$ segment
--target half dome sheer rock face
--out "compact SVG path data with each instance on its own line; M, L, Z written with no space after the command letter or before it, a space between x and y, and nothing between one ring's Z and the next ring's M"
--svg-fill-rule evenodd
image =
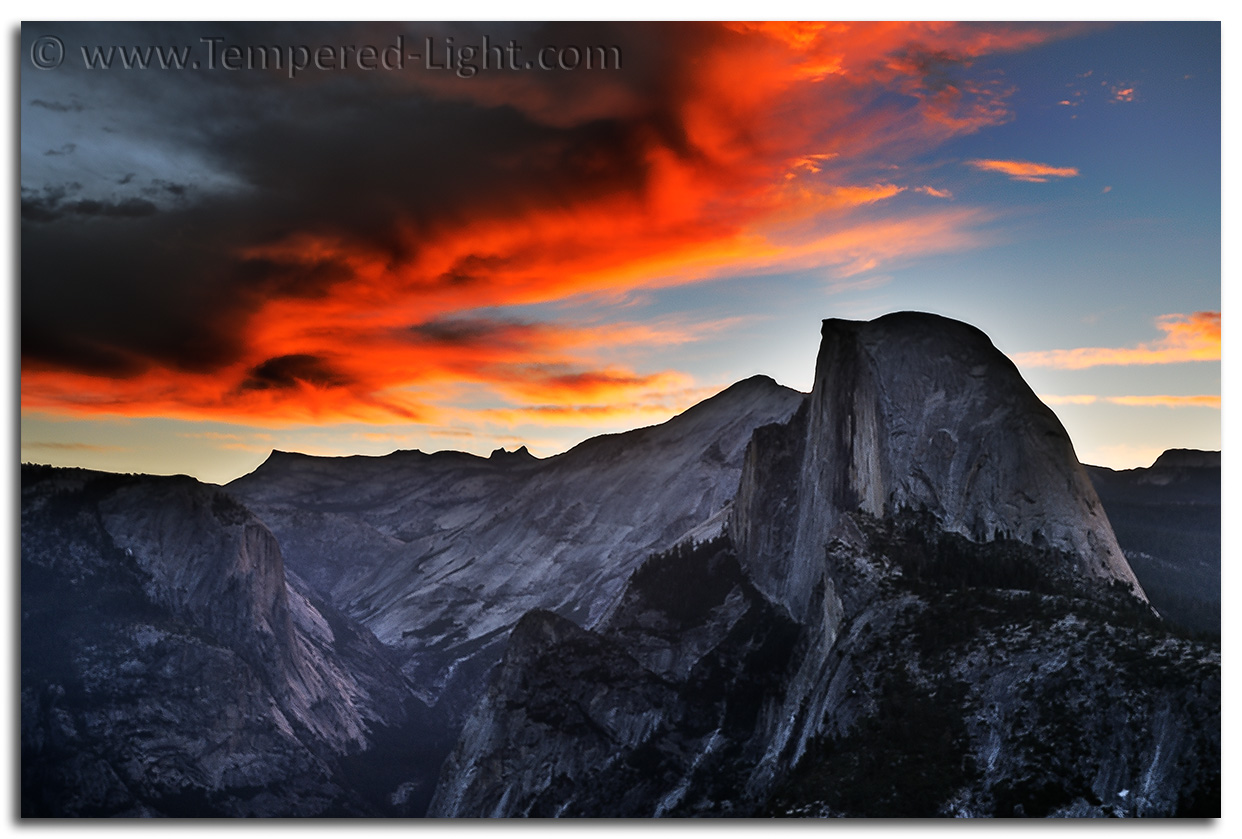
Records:
M1117 580L1144 596L1119 547L1094 489L1058 419L1027 386L1014 366L979 329L931 314L897 313L868 322L825 319L813 391L804 412L789 426L758 434L748 456L730 532L761 590L803 619L822 575L824 546L847 527L844 515L859 511L880 519L907 510L929 512L942 529L981 543L1003 536L1035 547L1059 549L1078 575L1106 581Z

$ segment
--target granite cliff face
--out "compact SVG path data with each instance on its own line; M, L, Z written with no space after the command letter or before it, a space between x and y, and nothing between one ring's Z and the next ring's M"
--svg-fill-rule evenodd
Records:
M22 485L22 720L23 812L32 815L286 815L365 814L383 811L352 785L346 768L350 757L376 747L376 733L431 726L430 715L413 698L390 654L367 632L326 604L296 577L287 577L277 541L253 515L222 491L186 478L131 477L26 466ZM410 758L403 781L416 775L417 755Z
M758 436L748 455L730 532L762 590L802 619L822 574L823 544L841 533L845 514L859 511L880 519L908 509L928 511L941 529L983 543L1001 536L1061 551L1077 575L1121 581L1143 595L1115 539L1102 506L1059 421L1026 385L1011 362L976 328L933 315L901 312L869 322L825 320L813 391L804 412L789 427ZM773 504L797 510L794 516L774 514Z
M788 663L798 643L798 627L783 610L767 601L745 578L724 536L691 548L682 547L650 558L635 572L615 609L593 630L544 611L529 612L515 628L504 657L444 767L429 816L660 816L704 812L718 815L745 814L742 792L767 745L763 736L780 705Z
M1042 571L1068 582L1116 582L1145 597L1117 544L1101 504L1058 419L1029 389L1012 363L975 327L929 314L898 313L867 322L824 320L813 392L788 424L758 430L748 452L729 530L742 561L758 588L809 628L812 651L793 678L784 714L819 719L828 713L831 699L823 690L845 612L838 577L832 573L824 555L828 544L838 541L863 549L859 519L888 520L917 513L925 529L961 536L978 545L1006 539L1041 552ZM803 753L816 728L798 724L776 729L765 762L769 776Z

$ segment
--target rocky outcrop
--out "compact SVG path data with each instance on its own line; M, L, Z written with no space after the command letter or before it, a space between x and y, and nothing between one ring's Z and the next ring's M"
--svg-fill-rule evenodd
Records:
M1152 465L1151 470L1196 469L1220 469L1222 464L1221 452L1189 449L1170 449L1162 453Z
M784 678L799 632L789 617L762 597L745 578L725 538L651 557L632 577L618 605L594 631L548 612L530 611L514 629L504 657L445 765L429 816L605 816L616 817L745 813L744 789L765 745L761 737L780 704Z
M1120 589L1077 588L1049 569L1052 554L1009 539L982 545L928 528L928 520L880 521L855 513L855 541L831 542L824 556L840 596L840 621L833 645L825 646L821 623L798 624L751 585L725 538L653 557L636 572L615 611L594 631L547 612L529 612L514 630L508 650L443 770L431 816L936 816L1202 816L1220 812L1219 650L1172 635L1142 604Z
M1120 588L1076 587L1049 570L1048 554L1012 539L981 546L957 535L929 531L926 521L882 522L862 518L863 543L833 542L826 556L846 601L839 636L830 658L827 696L817 730L771 789L762 811L773 816L1199 816L1220 814L1220 649L1178 637Z

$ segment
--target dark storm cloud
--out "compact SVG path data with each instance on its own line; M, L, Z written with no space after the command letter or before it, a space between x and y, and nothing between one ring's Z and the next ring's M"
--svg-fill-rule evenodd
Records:
M143 194L152 195L167 194L179 198L184 197L190 189L190 185L172 182L162 179L153 179L151 185L142 189Z
M47 101L42 99L33 99L28 102L31 106L45 109L50 111L63 113L83 111L85 106L81 103L76 101L68 102Z
M87 372L125 375L140 372L154 363L187 371L208 372L236 358L236 323L253 303L253 289L231 279L232 262L222 249L230 242L241 240L249 219L239 212L232 227L225 223L226 209L209 205L172 211L93 217L65 210L79 202L27 201L23 195L22 258L22 362Z
M308 354L293 354L272 358L254 367L242 385L243 389L256 390L296 388L302 383L323 387L338 387L348 384L348 378L336 371L320 357Z
M139 218L157 213L157 206L149 200L133 197L110 201L87 199L65 200L71 190L67 186L45 187L42 191L23 190L21 200L21 216L23 220L38 223L51 223L70 217Z
M181 369L207 369L237 360L248 316L272 296L313 296L350 275L340 258L294 259L252 252L300 231L333 238L397 266L414 256L421 242L470 219L521 215L523 207L569 204L576 196L642 189L652 143L689 154L670 112L682 81L678 56L692 54L696 40L708 37L703 27L582 24L393 28L379 25L63 25L22 27L23 42L50 33L62 38L71 59L85 44L196 44L206 35L237 44L391 43L402 32L409 43L456 34L459 45L487 34L495 43L514 38L525 44L617 44L623 49L625 71L610 74L490 72L467 80L429 71L308 73L293 79L276 72L99 72L66 66L38 77L41 98L27 100L32 107L60 113L82 110L73 103L88 101L142 157L148 147L174 151L231 180L237 188L211 190L189 179L156 180L135 196L108 194L87 183L80 196L56 184L22 183L23 359L86 371L128 371L149 363ZM306 359L252 371L248 386L281 386L281 374L314 381ZM440 278L443 283L473 283L481 267L466 260ZM135 176L109 174L107 188L130 185ZM621 104L600 108L592 102L605 93ZM180 201L158 204L160 194Z
M449 346L489 346L494 347L510 345L533 337L539 327L514 321L489 318L458 318L431 321L410 327L409 332L418 339L434 345Z
M67 143L56 149L49 149L44 152L44 156L64 156L72 154L76 151L77 146L73 143Z
M138 198L128 198L113 202L90 199L84 199L65 205L65 210L74 214L82 216L96 216L114 218L139 218L155 214L157 210L156 205L150 201Z

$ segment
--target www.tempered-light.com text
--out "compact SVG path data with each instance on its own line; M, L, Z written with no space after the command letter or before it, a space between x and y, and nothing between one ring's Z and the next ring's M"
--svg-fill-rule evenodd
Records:
M621 70L622 54L620 46L545 45L535 49L526 48L513 39L498 44L485 35L480 44L456 43L454 37L426 37L417 50L401 35L388 45L245 45L228 43L223 36L200 37L198 45L159 46L83 45L78 48L81 67L88 70L178 70L271 71L287 73L289 79L308 71L362 71L419 69L452 72L464 79L486 70L541 71ZM64 64L73 55L56 36L44 36L31 44L29 61L38 69L53 69Z

